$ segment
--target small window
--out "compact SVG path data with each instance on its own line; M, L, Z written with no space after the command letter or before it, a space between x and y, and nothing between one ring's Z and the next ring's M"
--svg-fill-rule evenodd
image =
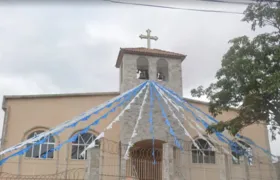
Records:
M72 144L71 160L72 159L81 159L79 160L87 159L87 151L85 157L81 156L81 154L85 149L88 145L92 143L96 137L96 136L90 133L87 133L79 135L77 139ZM98 141L96 141L96 148L99 148L100 144L100 142Z
M195 140L198 145L200 149L197 149L196 146L195 147L193 143L192 146L192 162L195 163L202 163L211 164L215 164L215 151L213 151L211 147L206 141L202 139ZM203 157L203 152L206 155L204 156Z
M165 59L161 59L157 61L157 79L160 81L167 81L168 79L168 63Z
M137 59L137 79L139 79L148 80L149 78L149 63L147 59L143 57L141 57Z
M33 146L29 149L30 150L26 152L25 156L31 158L48 158L50 159L54 157L54 156L53 152L49 152L50 150L54 148L55 144L55 140L53 136L48 136L47 140L42 144L36 145L34 145L34 143L27 144L27 146ZM28 136L28 139L32 138L44 132L45 131L37 131L35 132L34 132Z

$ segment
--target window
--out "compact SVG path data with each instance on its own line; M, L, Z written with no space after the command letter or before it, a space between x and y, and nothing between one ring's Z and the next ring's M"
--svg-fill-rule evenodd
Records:
M96 137L96 136L90 133L87 133L79 135L77 139L72 144L72 145L71 159L87 159L87 151L85 157L81 156L81 154L88 145L91 144ZM96 141L96 147L98 147L100 146L100 142L98 141Z
M200 139L196 140L196 142L198 145L200 149L197 149L192 143L192 162L195 163L200 163L215 164L215 153L212 149L210 145L204 140L203 139ZM202 153L202 151L205 155L204 157Z
M232 154L235 158L232 157L232 160L233 164L240 164L240 160L241 158L243 159L245 154L246 158L247 162L248 160L248 165L253 165L253 152L251 147L247 144L242 141L239 141L239 143L243 145L243 146L247 148L245 149L240 146L235 147L235 148L233 147L231 148L235 150L232 150Z
M166 60L162 59L161 59L157 61L157 79L160 81L167 81L168 79L168 62Z
M141 57L137 59L137 79L144 79L148 80L149 78L149 63L147 59L143 57Z
M26 153L26 157L35 158L53 158L54 155L53 152L49 152L49 150L53 149L55 145L55 140L53 136L48 136L48 137L44 143L43 144L35 145L34 144L34 143L27 144L27 146L32 146ZM37 131L35 132L34 132L28 136L28 139L32 138L44 132L45 131Z

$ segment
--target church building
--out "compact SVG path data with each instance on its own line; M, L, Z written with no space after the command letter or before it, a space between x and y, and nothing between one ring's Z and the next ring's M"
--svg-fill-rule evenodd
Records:
M128 159L124 158L131 139L142 102L138 100L124 113L119 122L115 123L112 128L105 132L105 137L97 141L95 147L88 150L85 156L80 155L85 149L108 125L122 110L122 107L111 113L96 126L92 126L88 132L78 136L73 142L63 145L60 150L43 155L51 149L70 138L80 130L87 126L100 116L93 114L88 120L80 123L74 127L67 129L58 135L50 136L42 145L33 145L24 155L11 158L0 167L0 179L4 179L4 175L11 177L29 177L35 179L58 179L93 179L112 180L127 179L150 180L239 180L274 180L276 176L270 157L263 152L245 143L252 156L248 158L234 154L228 146L221 146L214 143L215 149L207 142L208 136L204 131L203 138L191 127L195 123L191 119L191 114L186 112L186 116L189 121L181 121L192 138L189 137L170 113L166 113L183 149L176 148L174 138L170 134L161 114L160 101L155 100L153 106L153 138L151 134L149 120L151 115L149 109L151 98L147 97L147 103L144 107L143 114L140 118L137 134L133 139L133 145L130 149ZM167 88L171 89L181 96L183 95L182 62L187 60L186 55L174 52L151 48L150 41L159 39L150 35L150 29L147 36L139 36L148 40L148 47L120 48L115 66L119 69L119 92L62 94L26 95L16 95L4 96L2 107L5 113L1 145L2 150L35 136L79 115L89 109L99 105L131 89L148 80L158 83ZM243 130L241 134L251 139L257 144L265 149L270 150L267 128L263 125L252 125ZM220 121L228 121L237 115L238 109L231 109L215 118ZM184 98L185 101L209 114L207 103L191 99ZM227 149L230 154L224 153L223 149ZM193 138L200 148L193 144ZM144 99L144 92L139 98ZM105 108L99 115L106 112Z

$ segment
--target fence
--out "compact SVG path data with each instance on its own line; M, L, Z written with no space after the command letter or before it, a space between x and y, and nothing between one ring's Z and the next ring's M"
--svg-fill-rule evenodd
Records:
M216 180L220 179L227 180L276 180L276 171L267 157L254 155L253 164L251 165L244 163L246 161L241 159L239 163L234 164L230 155L226 155L220 152L215 152L214 161L210 160L207 160L207 157L202 157L194 153L186 144L183 151L175 148L173 152L174 167L173 176L181 180L194 180L198 179L203 180ZM118 180L122 179L147 180L162 180L163 162L163 152L162 148L155 148L155 163L152 154L152 149L149 147L137 146L133 146L130 152L130 159L126 161L122 159L127 147L127 145L104 139L101 144L100 151L99 174L99 179L104 180ZM85 164L83 168L77 168L73 167L72 169L53 174L43 175L17 175L5 173L0 173L0 180L63 180L83 180L87 178L87 168ZM194 160L195 157L199 160Z
M130 179L153 180L162 180L162 149L158 148L154 148L154 158L152 155L152 148L144 148L139 146L135 146L131 148L129 160L123 160L122 158L127 147L127 145L122 144L113 142L106 139L104 143L104 140L101 147L100 158L101 158L100 163L101 172L100 175L101 179L117 179L117 177L126 176L124 177ZM125 169L125 173L121 173L122 169Z
M6 173L0 173L0 179L3 180L84 180L85 178L86 172L85 174L86 170L85 168L81 168L77 169L71 169L71 170L58 173L54 174L40 175L18 175Z
M181 180L194 180L198 179L203 180L215 180L219 179L228 180L277 180L276 171L272 164L271 160L267 156L263 155L261 157L260 152L255 150L252 164L248 160L240 158L238 162L234 161L231 155L227 155L221 152L218 146L219 151L214 153L215 154L206 152L204 156L191 149L190 145L191 143L186 142L182 144L184 150L180 150L175 147L173 153L174 167L173 176ZM150 147L146 148L134 146L131 150L130 155L130 159L123 164L121 159L126 151L127 146L125 145L112 142L110 143L106 142L107 146L103 147L101 155L102 160L100 166L102 170L99 177L103 180L115 180L126 177L127 179L152 180L162 180L163 162L163 152L162 148L155 148L156 163L154 165L152 154L152 150ZM124 167L125 171L125 176L121 172Z

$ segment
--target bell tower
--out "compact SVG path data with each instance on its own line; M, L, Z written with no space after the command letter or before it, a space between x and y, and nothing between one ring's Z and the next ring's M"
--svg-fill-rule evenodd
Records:
M181 65L186 56L182 54L156 49L151 49L151 40L157 40L157 36L151 36L151 31L147 29L147 35L140 35L140 39L147 39L147 48L139 47L141 48L121 48L119 52L118 58L115 66L120 69L120 93L122 93L137 86L142 83L148 80L155 81L174 91L180 95L182 95L182 67ZM142 101L135 100L137 101L125 112L121 118L120 125L121 126L120 139L121 144L129 144L131 143L136 144L145 142L148 147L152 146L151 142L152 136L156 140L162 142L173 142L174 138L171 138L168 130L168 126L164 123L159 105L159 101L154 101L153 113L152 118L154 131L153 136L151 134L148 121L150 117L149 115L150 109L149 107L150 103L146 103L143 108L141 119L137 129L137 135L132 140L131 138L135 125L136 120L139 114L139 108L141 108ZM184 133L176 123L174 120L171 124L174 131L178 133L178 138L183 139ZM126 159L121 159L121 167L125 167L121 171L122 176L125 176L126 172ZM121 149L122 157L125 156L126 149ZM150 97L149 95L146 102L150 102ZM143 92L140 96L144 96Z
M185 59L186 55L181 54L157 49L151 49L150 40L158 40L158 37L154 36L151 36L151 32L148 28L147 35L140 35L140 39L147 39L147 48L139 47L141 48L121 48L119 52L118 58L116 63L116 67L120 69L120 92L122 93L140 84L146 80L151 80L159 82L165 86L172 89L179 94L182 95L182 71L181 62Z

